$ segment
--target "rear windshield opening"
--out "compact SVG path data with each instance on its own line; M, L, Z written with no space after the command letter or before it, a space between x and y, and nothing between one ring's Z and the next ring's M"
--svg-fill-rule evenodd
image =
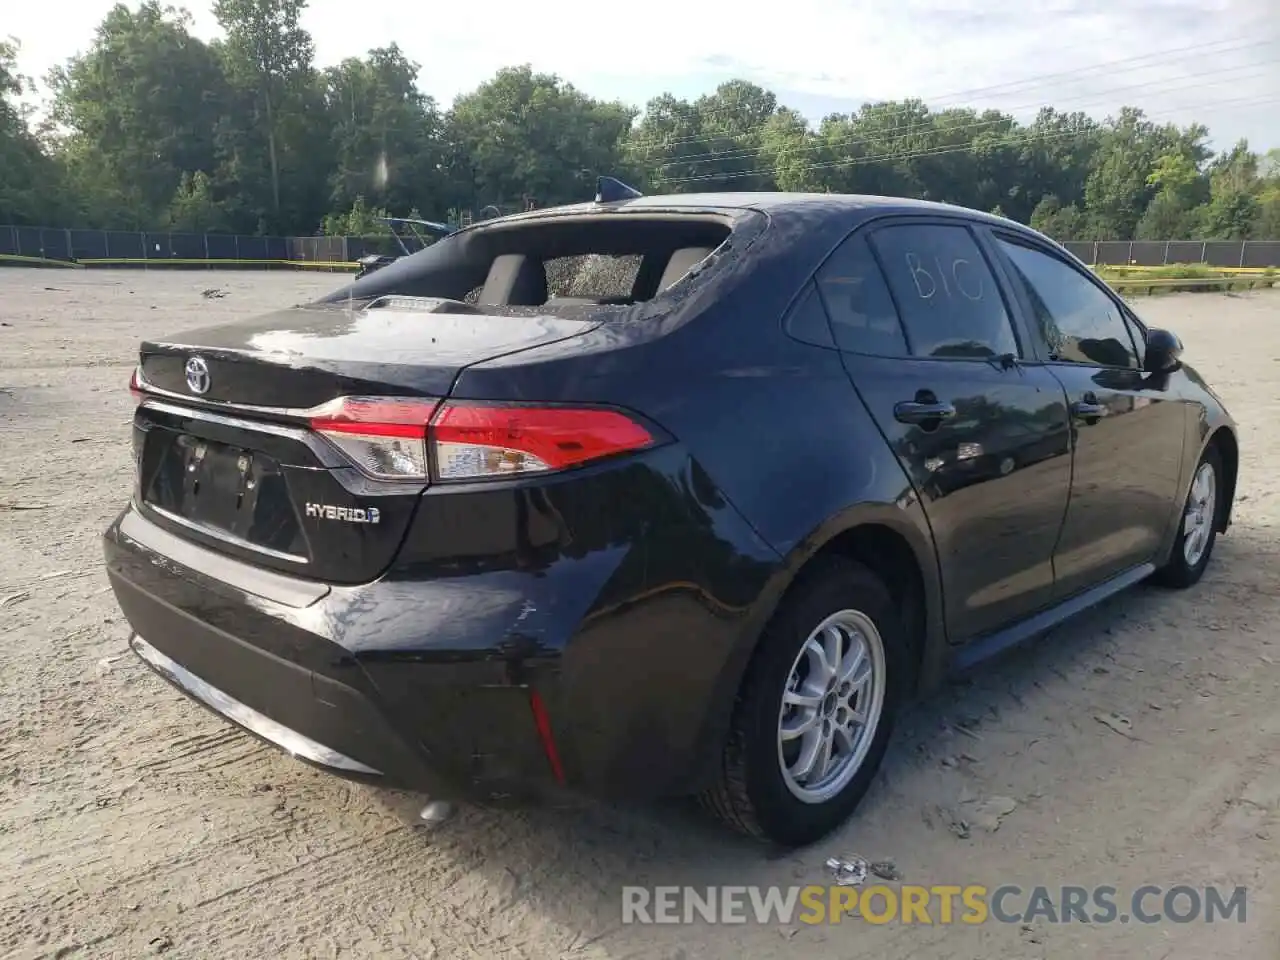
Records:
M705 260L734 232L728 215L702 214L593 214L520 220L462 232L357 281L332 299L414 296L462 301L486 313L523 313L531 310L624 307L659 297Z

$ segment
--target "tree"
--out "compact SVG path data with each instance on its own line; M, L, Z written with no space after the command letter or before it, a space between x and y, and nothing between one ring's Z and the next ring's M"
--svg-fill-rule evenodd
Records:
M198 171L193 174L184 174L169 205L166 219L163 225L166 230L195 233L218 232L227 229L226 213L215 198L210 176L202 171Z
M445 110L418 89L418 68L394 42L317 71L311 38L301 23L307 0L212 0L224 37L207 44L191 35L189 15L154 0L110 9L85 51L51 73L52 120L37 131L22 101L31 89L16 73L14 45L0 43L0 221L128 228L290 233L376 229L370 216L426 209L430 219L587 200L599 175L612 174L651 192L776 189L908 196L1001 212L1061 239L1280 238L1280 149L1261 157L1242 142L1213 157L1203 125L1156 124L1132 106L1100 124L1083 113L1043 108L1029 124L999 110L931 107L919 99L875 102L813 122L758 84L736 78L699 97L654 96L641 113L624 103L594 99L556 76L521 65L503 69Z
M701 96L691 105L697 131L697 140L677 146L678 155L684 157L693 178L691 182L679 185L679 189L696 191L773 189L775 185L771 171L761 163L760 153L764 127L777 111L777 100L774 94L750 82L735 80L720 84L712 94Z
M1059 241L1093 239L1086 215L1075 205L1062 206L1061 201L1054 195L1048 195L1043 198L1034 209L1030 218L1030 226Z
M73 189L79 195L84 218L89 224L149 228L162 218L184 174L213 171L215 164L214 129L227 104L227 85L214 51L189 33L190 15L147 0L136 11L119 4L111 9L97 29L91 49L51 72L49 82L54 95L53 116L64 132L60 148Z
M542 205L587 200L594 192L594 177L622 169L622 140L637 112L621 103L594 100L552 74L534 73L529 65L503 69L473 92L458 98L450 114L446 135L451 144L455 186L466 198L462 205L478 208L488 204L511 204L532 198Z
M434 100L421 94L414 83L420 66L408 60L396 45L372 50L365 59L350 58L324 72L325 97L331 124L336 167L329 175L331 204L341 210L367 195L382 205L401 212L415 206L442 210L447 204L447 178L443 169L442 120Z
M385 208L370 208L363 196L357 196L349 210L344 213L327 215L322 225L322 232L328 236L348 236L367 237L392 234L391 227L380 219L391 216Z
M247 93L252 109L252 124L265 140L269 164L271 211L278 220L281 214L281 183L282 155L287 149L287 133L299 127L297 109L306 106L312 80L313 44L311 37L300 25L300 17L307 0L214 0L214 15L227 35L223 52L229 75L243 93Z
M821 177L812 169L810 159L815 142L805 118L796 111L784 107L779 109L769 118L760 134L759 151L761 166L770 171L770 176L777 189L789 191L817 191L822 189Z
M1200 212L1201 228L1206 239L1241 240L1253 238L1263 210L1260 198L1264 185L1258 175L1261 164L1259 156L1251 151L1247 142L1241 139L1228 151L1214 159L1209 171L1210 199Z
M17 73L16 64L18 49L16 42L0 41L0 223L24 225L41 223L47 216L51 223L61 211L53 198L58 196L60 184L57 169L43 151L39 142L31 132L26 114L17 103L17 98L28 90L28 81Z

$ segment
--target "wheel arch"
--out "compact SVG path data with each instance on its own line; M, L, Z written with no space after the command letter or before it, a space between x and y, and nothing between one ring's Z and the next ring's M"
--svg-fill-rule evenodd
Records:
M915 668L908 687L909 696L935 688L945 675L948 648L942 614L942 588L931 533L920 511L918 523L910 514L919 507L903 509L896 505L862 504L827 521L798 543L786 556L759 599L756 610L744 626L742 641L723 671L708 711L703 769L713 769L719 761L730 726L731 716L748 668L768 624L789 595L804 578L814 572L826 557L841 556L863 563L884 578L903 616L912 648L908 658Z
M1237 486L1239 463L1239 446L1235 432L1229 425L1221 425L1211 432L1204 446L1206 450L1212 445L1217 451L1223 465L1225 494L1222 507L1219 511L1217 521L1218 532L1225 532L1231 524Z
M909 658L915 670L911 685L930 687L937 678L930 676L930 653L944 652L946 643L941 584L935 547L922 511L912 517L918 506L905 510L897 505L866 504L853 509L823 524L792 549L783 567L783 579L768 612L751 641L751 656L769 619L807 576L812 575L826 557L839 556L861 563L884 580L901 614L911 647Z

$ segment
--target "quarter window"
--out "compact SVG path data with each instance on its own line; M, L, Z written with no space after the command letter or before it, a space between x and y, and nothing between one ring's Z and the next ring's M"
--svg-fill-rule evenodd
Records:
M1022 244L1001 238L996 238L1025 288L1035 320L1054 360L1112 367L1140 368L1141 364L1128 326L1118 305L1092 281L1075 268L1055 257Z
M910 355L894 303L880 271L863 235L859 234L848 238L831 256L819 271L816 278L818 289L830 319L833 334L838 349L864 354L899 357Z
M985 358L1019 354L1019 346L997 282L972 233L962 225L921 224L883 227L873 233L871 239L900 312L914 356L945 358Z

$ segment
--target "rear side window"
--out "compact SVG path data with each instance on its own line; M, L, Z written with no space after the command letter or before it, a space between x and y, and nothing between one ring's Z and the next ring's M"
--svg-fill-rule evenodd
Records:
M884 227L872 233L871 239L901 313L913 355L923 357L954 358L984 358L1019 353L1019 347L997 281L970 231L962 226L923 224Z
M839 349L858 353L885 356L907 356L908 349L899 318L885 281L863 235L859 234L847 239L831 256L818 273L816 279L818 289L829 316L833 335Z

